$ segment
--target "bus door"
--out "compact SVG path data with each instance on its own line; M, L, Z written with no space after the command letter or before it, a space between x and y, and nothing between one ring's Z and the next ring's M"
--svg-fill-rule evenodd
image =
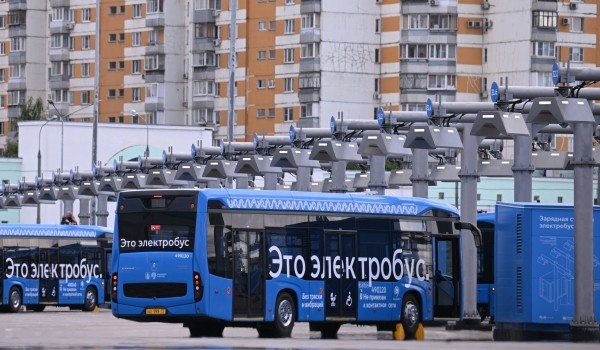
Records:
M263 241L264 233L261 231L237 230L232 233L233 281L233 318L264 318L264 311L265 303L264 299L265 291L265 264L264 259L265 255Z
M111 287L112 281L111 283L112 267L112 248L103 248L104 267L105 266L104 272L103 279L105 283L105 302L110 302L111 298Z
M49 303L54 304L58 303L59 287L59 280L55 274L53 274L52 266L58 266L58 248L40 248L39 262L40 270L38 274L39 278L39 303ZM55 267L54 271L56 271Z
M455 236L443 237L445 236L435 236L434 239L434 264L435 268L434 289L434 318L453 318L460 317L460 302L461 298L460 289L460 257L459 248L460 240Z
M321 263L321 272L325 281L325 318L357 318L357 269L358 265L356 243L356 234L352 232L339 233L338 231L330 232L325 231L325 245L324 258ZM349 269L347 265L348 262L354 264Z

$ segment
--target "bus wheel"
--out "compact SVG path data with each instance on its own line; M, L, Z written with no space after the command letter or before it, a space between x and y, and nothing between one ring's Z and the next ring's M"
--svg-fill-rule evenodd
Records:
M18 287L14 287L10 289L9 296L9 311L15 313L20 311L22 306L22 296L21 291Z
M295 318L295 307L294 302L291 296L287 293L281 293L277 299L275 311L275 320L273 332L273 337L281 338L290 337L294 326Z
M93 311L98 305L97 293L96 292L94 288L90 287L86 288L85 297L83 308L83 311L90 312L88 311Z
M413 339L418 329L419 325L421 319L420 308L419 304L414 295L409 294L405 296L402 306L402 320L401 320L404 330L407 339Z

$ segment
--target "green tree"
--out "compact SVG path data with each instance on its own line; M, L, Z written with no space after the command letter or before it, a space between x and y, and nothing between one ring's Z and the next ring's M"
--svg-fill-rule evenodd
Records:
M45 115L44 100L40 97L36 98L30 97L26 101L22 101L19 105L20 113L18 118L12 118L10 122L10 130L14 132L18 135L18 122L21 121L43 120ZM12 140L8 140L5 146L4 157L18 157L18 136Z

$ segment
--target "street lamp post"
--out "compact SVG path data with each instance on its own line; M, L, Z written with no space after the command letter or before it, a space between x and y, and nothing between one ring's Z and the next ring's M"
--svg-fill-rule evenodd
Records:
M62 173L64 170L64 123L65 119L68 119L71 115L91 106L92 105L87 105L65 115L64 116L57 107L52 99L47 99L47 103L53 107L57 114L57 115L53 116L50 120L54 120L59 119L61 122L61 135L60 166L60 172ZM60 204L60 209L61 215L63 215L64 207L64 203L61 199ZM38 152L38 163L40 163L40 159L41 155ZM38 213L40 212L39 205L38 203ZM38 214L38 223L40 219ZM38 169L40 168L38 165Z
M41 161L42 157L41 150L41 133L43 128L51 121L56 120L56 117L53 116L45 121L40 128L38 134L38 143L37 164L37 173L38 179L41 179ZM41 207L39 203L37 205L37 212L36 223L39 224L41 223Z
M147 158L149 157L149 131L148 120L144 117L140 115L139 114L136 110L132 110L131 112L134 117L138 118L138 125L139 123L139 119L140 117L143 118L146 125L146 148L144 156Z

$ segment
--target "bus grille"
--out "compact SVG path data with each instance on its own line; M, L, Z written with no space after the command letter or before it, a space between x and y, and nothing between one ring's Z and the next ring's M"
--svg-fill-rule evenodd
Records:
M124 294L126 297L137 298L168 298L185 296L187 292L187 285L184 283L131 283L129 284L124 284L123 289Z

